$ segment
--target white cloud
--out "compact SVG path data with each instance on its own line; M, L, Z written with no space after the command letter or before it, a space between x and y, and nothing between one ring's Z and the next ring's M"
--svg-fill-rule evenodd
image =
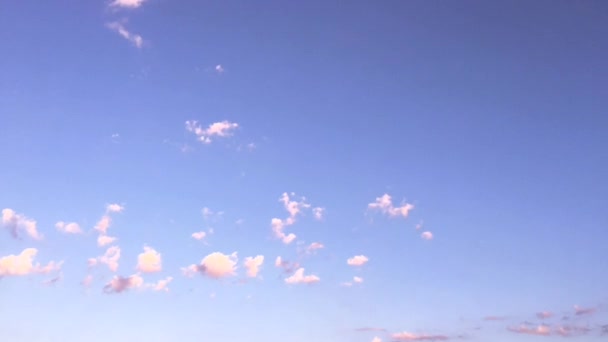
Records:
M287 278L284 279L285 283L290 284L309 284L316 283L320 281L319 277L315 275L304 275L305 268L298 268L293 275Z
M203 129L197 120L189 120L185 122L186 130L193 133L197 136L199 141L207 144L212 142L212 137L228 137L233 135L234 130L236 130L239 126L238 124L226 120L219 122L211 123L207 128Z
M78 234L82 233L82 231L80 227L77 223L73 222L69 223L66 223L62 221L60 221L55 224L56 229L61 232L71 234Z
M320 207L316 207L314 208L313 209L313 215L316 220L322 220L324 216L325 210L325 208Z
M421 237L426 240L431 240L433 239L433 235L432 232L428 231L426 231L421 234Z
M106 207L106 212L109 213L119 213L125 210L124 206L118 205L120 204L108 204Z
M358 255L351 258L347 259L347 264L351 266L361 266L368 262L370 260L364 255Z
M132 9L133 8L137 8L143 5L143 3L148 0L115 0L110 3L111 8L112 7L117 7L128 8Z
M96 230L101 234L107 234L107 231L111 224L111 217L107 215L104 215L97 223L95 227L93 228Z
M112 237L105 235L99 235L97 239L97 243L99 247L103 247L108 245L111 244L117 240L117 238L116 237Z
M138 48L142 48L144 41L142 37L127 30L122 23L118 22L111 22L106 24L107 27L113 31L118 33L121 36L132 43L132 44Z
M42 273L44 274L59 270L62 263L50 262L46 265L42 266L38 263L34 264L34 259L38 252L36 248L27 248L17 255L8 255L0 258L0 277L7 276L22 276L30 274L38 274Z
M13 210L9 208L2 209L2 225L8 229L11 235L15 238L19 237L19 231L22 230L26 232L26 234L35 239L40 240L44 236L37 231L37 222L34 220L27 217L22 214L18 214Z
M285 210L288 212L289 216L284 220L277 218L271 219L271 227L274 234L277 238L282 240L284 244L289 244L296 239L296 235L292 233L288 234L284 233L284 228L294 224L298 215L305 209L309 209L311 205L305 202L305 198L303 198L299 201L292 200L286 191L278 200L283 203ZM322 218L324 208L315 208L320 210L320 214ZM295 194L291 192L291 196L295 196ZM316 213L314 217L318 217Z
M219 74L223 73L225 70L222 65L218 64L219 65L216 65L214 69L215 69L215 71Z
M104 288L104 292L109 293L120 293L127 290L132 289L141 288L144 284L143 278L139 275L136 274L131 276L127 277L114 276L112 280L107 284L106 284Z
M185 275L190 276L198 272L213 278L217 279L235 275L236 265L238 260L236 251L230 255L226 255L220 252L214 252L204 257L199 265L194 265L194 264L182 269Z
M406 203L399 207L396 207L393 205L391 196L387 194L383 194L385 195L376 198L375 202L368 204L368 209L372 210L376 210L388 215L392 217L400 216L407 217L409 213L415 207L411 204Z
M202 240L206 237L207 233L203 231L198 231L200 232L196 232L191 235L192 237L193 238L197 240Z
M137 270L141 272L148 273L158 272L162 270L162 261L161 254L152 248L146 246L144 248L144 252L138 255Z
M260 255L259 255L255 257L246 257L244 263L245 267L247 270L247 276L250 277L256 277L259 272L264 260L264 256Z
M322 249L325 247L322 243L316 242L314 242L310 244L306 249L307 252L314 252L315 250Z
M281 267L282 265L282 260L281 256L278 256L275 260L275 266L277 267Z

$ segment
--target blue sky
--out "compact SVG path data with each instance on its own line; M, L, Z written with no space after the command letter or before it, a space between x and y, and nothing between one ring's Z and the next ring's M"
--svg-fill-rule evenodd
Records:
M0 139L2 167L0 173L0 337L10 342L143 341L396 341L538 341L568 338L597 342L608 334L607 208L608 84L608 5L601 1L486 2L482 1L237 1L101 0L97 1L5 1L0 12Z

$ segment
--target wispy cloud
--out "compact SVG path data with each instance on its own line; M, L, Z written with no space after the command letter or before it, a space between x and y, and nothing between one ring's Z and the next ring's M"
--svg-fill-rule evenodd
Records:
M537 335L547 336L551 334L551 332L549 326L543 325L539 325L535 327L530 327L526 325L521 325L517 327L508 327L507 329L512 332L520 334Z
M592 314L596 312L596 308L586 308L576 305L574 306L575 314L579 316L582 315L587 315Z
M431 334L418 334L406 332L402 332L398 333L393 333L391 336L394 341L444 341L450 339L450 337L445 335Z
M199 265L193 264L182 269L185 275L190 276L194 275L196 273L200 273L209 277L217 279L235 275L237 262L238 260L236 251L230 255L226 255L220 252L214 252L204 257Z
M173 280L173 277L168 276L167 278L159 280L157 283L153 284L152 284L151 288L155 291L162 291L169 292L168 284Z
M116 7L133 9L141 6L148 0L115 0L110 3L111 8L112 7Z
M434 237L432 233L433 232L427 231L426 231L421 234L421 238L425 240L432 240Z
M285 283L290 284L311 284L316 283L320 281L319 277L315 275L304 275L305 269L303 268L298 268L293 275L287 278L284 279Z
M31 274L46 274L51 272L60 270L62 263L53 262L53 261L43 266L38 263L34 263L34 259L38 252L36 248L25 248L20 254L16 255L11 254L0 258L0 277L7 276L23 276Z
M408 216L410 211L414 209L414 205L406 203L402 205L397 207L393 205L392 198L389 194L385 194L382 196L376 198L375 202L369 203L368 210L379 211L391 217L403 216L404 218Z
M240 126L236 123L225 120L220 122L216 122L211 124L206 128L202 128L199 122L195 120L188 120L185 124L186 130L196 135L199 141L203 143L207 144L211 143L213 138L218 137L228 137L233 136L234 131Z
M203 231L199 231L192 234L191 237L199 241L204 240L207 235L207 233Z
M106 207L106 212L109 213L119 213L124 211L125 207L122 205L114 203L110 204L107 204Z
M63 233L72 234L78 234L82 233L82 231L78 223L73 222L69 223L63 222L64 221L60 221L55 224L56 229L61 232Z
M553 317L553 313L548 311L541 311L543 312L539 312L536 314L537 318L542 319L547 319Z
M115 21L114 22L110 22L106 24L109 29L117 33L122 37L132 43L135 47L139 48L143 48L144 41L141 35L133 33L126 29L122 22Z
M138 255L137 271L147 273L160 272L162 269L162 261L161 254L152 248L145 246L144 248L144 252Z
M127 277L114 276L110 282L104 286L104 293L120 293L130 289L134 289L142 287L144 284L143 278L136 274L131 276Z
M317 250L325 248L325 247L322 243L318 242L314 242L307 246L306 248L306 252L309 253L313 253Z
M285 273L289 274L293 273L296 269L300 268L300 264L297 262L292 262L285 260L280 256L278 256L275 261L275 266L282 269Z
M368 262L369 260L369 258L364 255L357 255L347 259L347 264L351 266L361 266Z
M43 235L38 232L37 227L37 223L36 221L25 216L25 215L16 213L15 211L9 208L2 209L2 225L9 230L12 237L17 238L19 237L19 232L24 230L26 234L35 239L39 240L43 238Z
M388 331L384 328L372 327L363 327L361 328L356 328L355 331L362 332L371 332L369 331L378 332L384 332Z
M257 277L257 276L264 261L264 256L262 255L258 255L255 257L246 257L244 263L247 272L246 272L248 277Z

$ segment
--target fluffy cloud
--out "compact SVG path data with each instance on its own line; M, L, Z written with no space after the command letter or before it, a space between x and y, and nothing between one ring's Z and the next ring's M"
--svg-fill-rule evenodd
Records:
M112 7L133 8L137 8L143 5L143 3L148 0L115 0L109 4Z
M108 215L104 215L97 223L94 228L96 230L101 234L107 234L107 231L111 224L111 217Z
M105 253L101 256L96 258L92 258L88 260L89 267L95 266L99 263L105 264L111 271L116 272L119 266L118 260L119 261L121 254L121 249L117 246L112 246L107 249Z
M401 332L399 333L395 333L391 335L392 339L395 341L441 341L448 340L449 336L441 335L416 334L407 332Z
M42 266L38 263L34 263L34 259L38 252L36 248L27 248L17 255L9 255L0 258L0 277L7 276L22 276L30 274L38 274L42 273L44 274L59 270L61 267L61 263L51 262L44 266Z
M260 255L259 255L255 257L246 257L244 263L245 267L247 271L247 276L250 277L256 277L259 272L264 260L264 256Z
M103 247L113 243L113 242L117 240L117 238L116 237L112 237L105 235L99 235L97 239L97 243L99 247Z
M43 237L37 230L37 225L36 221L25 216L21 214L18 214L13 210L9 208L2 209L2 225L8 229L11 235L15 238L19 238L19 231L25 231L27 235L35 239L42 239Z
M106 212L109 213L119 213L125 210L124 206L115 203L113 204L108 204L106 207Z
M414 207L412 204L404 204L400 207L396 207L393 205L391 196L387 194L383 194L385 195L376 198L375 202L368 204L368 209L372 210L379 211L392 217L400 216L407 217L409 213Z
M285 283L290 284L311 284L316 283L320 281L319 277L315 275L304 275L305 268L298 268L292 276L284 279Z
M207 235L206 232L202 231L198 231L200 232L196 232L191 235L192 237L193 238L197 240L203 240L206 236Z
M229 256L219 252L214 252L204 257L199 265L194 265L194 264L182 269L185 275L191 276L195 273L199 272L212 278L217 279L235 275L236 265L238 260L236 251Z
M351 266L361 266L368 262L369 260L366 256L362 255L356 255L358 256L354 256L351 258L347 259L347 264Z
M133 33L127 30L122 23L118 22L111 22L106 24L109 29L119 34L120 36L129 41L136 47L139 48L143 47L144 40L143 40L142 36Z
M69 223L66 223L62 221L60 221L55 224L56 229L61 232L63 233L74 234L78 234L82 233L82 231L80 227L77 223L73 222Z
M240 126L236 123L230 122L225 120L220 122L216 122L211 124L206 128L203 129L199 122L194 120L189 120L185 122L186 130L193 133L197 136L198 140L206 144L212 143L212 138L217 137L228 137L233 135L234 130L235 130Z
M433 236L432 232L428 231L426 231L421 234L421 238L427 240L432 240L433 238Z
M162 265L161 254L152 248L148 247L144 247L144 252L138 255L137 270L141 272L148 273L158 272L162 270Z
M134 289L142 287L144 284L143 278L137 274L127 277L114 276L110 282L104 286L104 292L109 293L120 293L130 289Z

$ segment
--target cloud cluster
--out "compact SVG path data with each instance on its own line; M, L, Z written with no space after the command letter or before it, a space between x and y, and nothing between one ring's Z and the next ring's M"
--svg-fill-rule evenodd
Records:
M115 0L110 3L111 8L112 7L133 8L137 8L143 5L143 3L147 1L148 0Z
M38 232L37 227L37 223L36 221L25 216L25 215L16 213L15 211L9 208L2 209L2 218L1 222L4 227L9 230L10 233L13 238L19 238L19 232L23 231L32 238L39 240L43 238L43 235Z
M279 199L282 204L289 215L286 219L272 218L271 221L271 227L275 236L285 244L289 244L295 240L297 236L292 233L286 234L284 231L287 226L293 225L296 221L297 216L301 215L304 210L311 208L310 204L306 203L305 198L301 198L301 201L291 200L290 195L295 197L295 193L289 194L285 191ZM313 208L313 214L315 218L319 220L323 218L324 209L320 207Z
M233 132L240 126L236 123L225 120L220 122L211 123L207 128L203 128L198 121L194 120L188 120L185 124L186 130L196 135L198 140L203 143L207 144L211 143L213 138L218 137L228 137L233 135Z
M376 198L375 202L369 203L367 208L370 210L378 211L391 217L401 216L405 218L408 216L410 211L414 209L414 205L406 203L402 205L397 207L393 205L392 199L390 195L385 194L380 197Z
M34 263L34 259L38 252L36 248L25 248L20 254L16 255L11 254L0 258L0 277L7 276L23 276L31 274L47 274L51 272L60 270L62 264L52 261L43 266L38 263Z
M255 257L246 257L244 263L245 267L247 271L247 276L252 278L257 277L257 276L264 261L264 256L262 255L258 255Z

